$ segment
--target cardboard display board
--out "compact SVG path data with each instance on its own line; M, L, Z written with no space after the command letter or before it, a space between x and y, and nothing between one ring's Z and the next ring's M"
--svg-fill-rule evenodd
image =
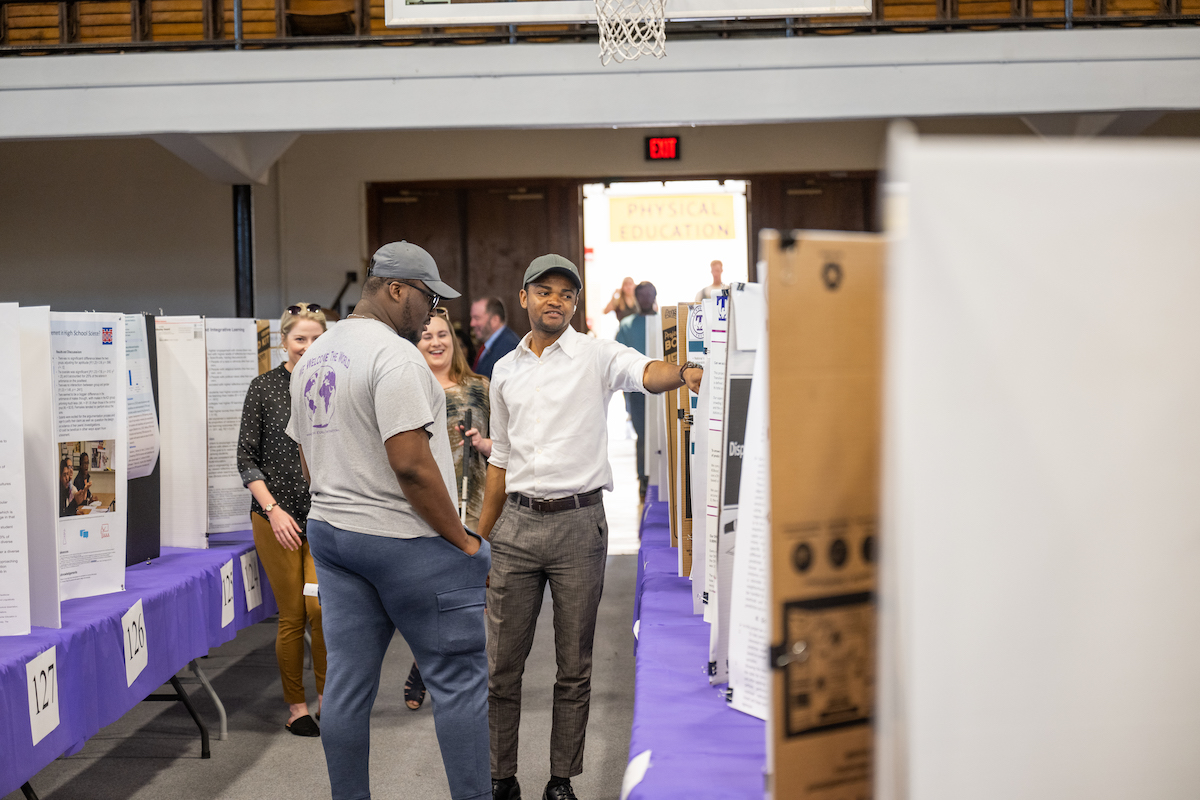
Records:
M664 404L664 422L666 433L666 449L665 458L667 463L668 485L665 490L659 492L659 496L667 501L671 541L671 547L679 547L679 533L678 504L675 494L678 471L677 454L678 430L678 419L680 415L680 389L663 392ZM661 332L663 347L663 360L672 365L679 366L678 331L677 325L678 313L678 306L668 305L661 309Z
M207 441L205 325L200 316L156 317L157 361L159 378L161 439L161 541L166 546L206 549L208 545L206 533L208 515L207 502Z
M9 365L8 373L0 385L0 551L3 555L0 559L0 636L26 635L30 632L30 598L24 451L24 420L21 384L20 323L17 303L0 303L0 362Z
M693 504L691 454L694 448L691 439L691 429L698 396L685 388L681 388L678 393L682 412L678 415L676 433L678 464L676 472L678 477L675 495L678 510L679 562L679 576L691 576L693 555ZM693 309L700 307L697 303L684 303L677 306L677 321L684 321L683 327L677 327L681 363L689 360L703 364L702 329L693 328L694 317Z
M883 245L880 236L800 232L784 241L776 231L763 230L759 247L768 258L769 420L771 435L771 657L774 665L769 726L768 784L775 797L832 800L866 797L871 795L875 653L876 532L879 498Z

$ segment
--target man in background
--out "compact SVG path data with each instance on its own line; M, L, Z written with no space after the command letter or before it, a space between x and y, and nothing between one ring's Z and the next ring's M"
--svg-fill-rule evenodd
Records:
M520 339L506 324L506 310L502 301L495 297L484 297L472 303L470 313L470 323L472 332L481 348L476 358L473 369L477 374L490 379L494 365L503 356L515 349Z
M723 265L720 260L713 260L710 265L712 280L712 284L701 289L696 295L695 302L699 302L705 299L711 299L715 292L725 287L722 281Z
M647 351L646 344L646 317L656 314L656 287L647 280L635 286L635 296L638 307L637 313L622 319L616 338L618 342L632 348L645 355ZM637 469L639 480L639 496L644 502L648 479L645 464L645 395L640 392L630 392L625 392L626 403L637 438Z

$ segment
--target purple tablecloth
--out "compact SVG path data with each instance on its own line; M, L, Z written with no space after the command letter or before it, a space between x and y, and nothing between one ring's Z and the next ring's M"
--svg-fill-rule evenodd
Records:
M630 748L630 758L650 749L650 768L630 795L630 800L649 800L653 798L755 798L764 796L763 773L766 761L764 721L731 709L717 690L709 685L707 674L709 627L699 615L692 615L690 581L677 576L677 553L671 548L666 506L651 493L647 496L639 553L635 619L640 619L636 661L635 705Z
M254 548L250 531L212 536L208 551L163 547L159 559L127 568L125 592L65 601L62 605L62 629L35 627L28 636L0 637L0 797L17 789L59 755L77 753L91 736L118 719L194 659L235 637L238 630L275 614L278 608L263 573L262 604L247 612L239 555ZM60 714L59 726L34 746L31 735L26 663L55 645ZM147 639L148 664L131 686L127 686L121 618L141 598ZM221 566L233 559L235 619L225 627L221 626Z

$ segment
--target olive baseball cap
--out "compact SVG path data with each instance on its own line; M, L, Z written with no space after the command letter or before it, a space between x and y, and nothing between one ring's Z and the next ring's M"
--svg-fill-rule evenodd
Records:
M522 286L525 286L546 274L555 273L563 274L573 282L577 290L582 290L582 282L577 268L571 261L559 255L553 254L536 257L526 270Z
M460 293L441 280L437 265L431 255L421 247L404 241L387 244L378 249L373 256L367 276L405 280L421 280L427 285L430 291L445 299L460 298Z

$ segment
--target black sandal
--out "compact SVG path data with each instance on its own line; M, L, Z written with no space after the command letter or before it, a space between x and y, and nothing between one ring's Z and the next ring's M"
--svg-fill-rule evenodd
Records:
M404 686L404 696L407 707L411 710L415 711L419 709L422 704L426 694L426 689L416 663L414 662ZM417 705L409 705L413 703Z

